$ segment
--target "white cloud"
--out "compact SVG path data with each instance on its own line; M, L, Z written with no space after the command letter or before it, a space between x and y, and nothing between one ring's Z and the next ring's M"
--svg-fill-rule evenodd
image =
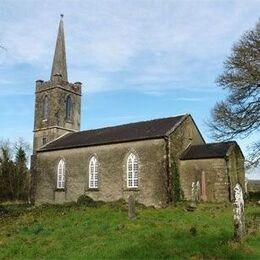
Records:
M202 98L187 97L180 97L175 99L176 101L180 101L195 102L199 102L203 100Z
M0 79L0 85L10 85L14 83L13 81L5 79Z
M159 97L165 96L166 93L165 92L155 91L145 91L144 94L152 96Z
M217 1L169 1L142 0L134 1L101 0L97 1L35 1L31 0L23 1L14 0L1 3L2 14L0 20L0 40L9 51L0 56L0 66L16 64L28 64L43 71L46 80L48 79L56 37L59 13L63 12L65 16L65 30L70 78L76 81L83 81L90 91L105 91L124 88L141 89L145 92L158 90L179 88L179 86L192 86L191 82L195 82L206 88L213 84L221 65L232 45L246 29L252 27L259 17L260 9L259 1L255 0ZM36 79L38 75L31 75L32 80ZM121 82L117 80L120 74Z

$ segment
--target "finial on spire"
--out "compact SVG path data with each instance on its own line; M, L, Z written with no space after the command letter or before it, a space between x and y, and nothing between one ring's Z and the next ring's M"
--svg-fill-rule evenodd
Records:
M62 13L61 16L60 14L61 18L59 25L58 34L57 38L56 45L53 62L52 66L51 79L52 80L56 79L55 78L55 76L59 75L64 81L68 81L67 73L66 56L65 43L64 30L63 23L63 19L62 19L64 15Z
M61 20L64 16L64 14L60 14Z

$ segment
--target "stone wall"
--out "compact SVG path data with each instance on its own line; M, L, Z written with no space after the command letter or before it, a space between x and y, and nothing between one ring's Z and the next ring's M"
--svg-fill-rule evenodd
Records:
M148 206L151 205L158 207L163 207L166 203L166 143L164 139L157 139L155 140L148 140L107 145L55 151L37 153L37 176L36 203L61 203L67 201L76 201L80 195L86 194L95 200L112 201L117 200L122 198L127 200L128 196L133 193L138 201ZM139 169L139 188L135 190L128 189L126 185L126 159L130 152L134 152L138 156L140 168ZM95 154L99 163L99 188L94 190L88 188L88 177L89 160ZM66 189L63 191L56 190L57 164L62 157L65 161L66 165Z
M38 131L35 131L34 134L34 145L35 151L44 145L43 140L44 137L45 139L45 144L46 144L64 135L73 132L62 128L54 127L50 127L52 128L44 128Z
M248 192L253 192L251 193L260 192L260 180L248 180L247 186Z
M204 144L205 142L194 122L191 116L188 116L178 127L170 136L169 143L169 148L170 152L169 157L169 161L170 185L173 193L175 189L179 190L179 188L173 186L181 186L180 179L180 163L178 159L181 153L190 145ZM172 194L172 199L175 200L180 197L181 199L181 194L177 194ZM174 162L176 166L176 170L172 169Z
M182 191L183 191L185 199L190 200L191 198L191 188L192 182L196 181L200 181L202 196L204 200L211 201L224 201L233 200L233 189L238 182L244 190L245 186L245 181L244 158L239 148L232 146L226 158L213 158L207 159L185 160L180 160L180 175ZM204 190L203 185L205 188Z
M173 158L178 158L181 153L190 145L194 145L201 144L205 143L205 142L199 131L195 125L193 120L191 116L188 116L174 132L170 136L171 146L170 144L171 156Z
M34 125L34 151L38 149L43 145L42 141L44 137L47 143L52 141L58 137L66 132L80 131L81 97L81 83L77 83L73 84L59 80L55 81L37 81L36 84L35 114ZM65 115L65 103L67 95L70 95L72 102L72 115L71 120L66 120ZM44 99L46 95L49 101L49 105L48 114L47 118L43 118L43 111Z
M233 148L230 152L227 158L228 171L230 178L231 186L232 190L233 190L236 184L239 183L244 191L245 191L245 175L244 162L244 158L243 156L237 147L231 147ZM233 200L233 192L231 195L231 199Z
M180 177L181 181L181 185L185 200L191 200L191 192L192 182L200 181L201 185L204 177L205 180L205 194L204 198L208 201L218 201L216 202L225 201L229 201L229 185L227 173L227 167L225 159L220 159L215 158L211 159L207 159L185 160L180 160L180 168L181 172Z

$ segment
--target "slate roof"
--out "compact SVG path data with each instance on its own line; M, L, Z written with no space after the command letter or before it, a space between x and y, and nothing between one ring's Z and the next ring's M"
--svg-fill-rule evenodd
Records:
M231 146L235 146L239 147L237 143L234 141L228 141L230 142L210 143L209 144L193 145L189 146L181 155L179 158L182 160L202 159L217 158L225 158L229 149Z
M41 148L38 152L75 148L81 147L101 145L108 144L125 142L141 140L150 139L155 139L165 137L170 132L174 130L188 115L183 115L147 121L132 123L116 126L97 129L82 131L69 134L57 139Z

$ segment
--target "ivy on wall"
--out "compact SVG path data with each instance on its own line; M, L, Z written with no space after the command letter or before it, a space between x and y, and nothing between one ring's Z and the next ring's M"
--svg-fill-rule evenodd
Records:
M173 201L176 202L180 201L181 199L181 193L180 176L178 166L176 160L173 160L171 163L172 179L173 197Z

